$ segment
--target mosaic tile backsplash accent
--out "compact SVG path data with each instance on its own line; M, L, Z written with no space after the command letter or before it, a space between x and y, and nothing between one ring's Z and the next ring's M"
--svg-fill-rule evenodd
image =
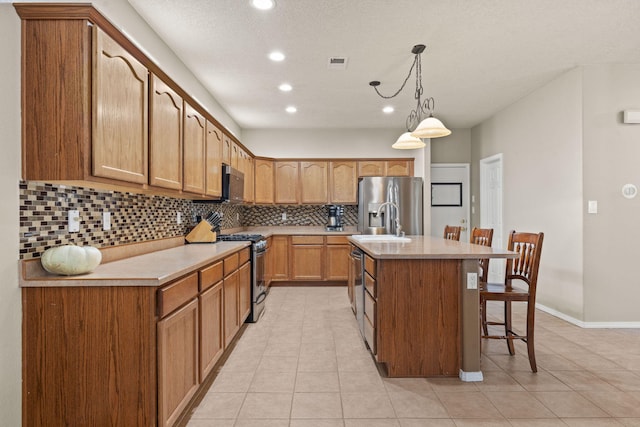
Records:
M19 259L38 258L47 248L69 243L94 246L98 248L186 235L198 222L212 211L222 213L222 230L244 226L302 226L307 225L318 226L327 224L327 206L245 206L215 203L205 203L162 196L113 191L96 190L87 188L29 181L19 183L20 203L19 209L20 221L20 240ZM68 233L68 214L69 210L78 210L80 217L80 231ZM345 206L344 226L357 225L357 206ZM111 230L102 231L102 213L107 211L111 213ZM282 212L287 212L287 220L282 222ZM177 216L180 212L182 221L178 225Z
M174 237L183 236L196 224L196 215L207 215L212 209L225 212L223 228L239 227L240 223L235 212L241 212L241 206L195 204L193 201L162 196L113 191L105 191L86 188L28 181L20 183L20 259L38 258L47 248L69 243L102 247ZM78 210L80 217L80 232L68 233L68 214L69 210ZM102 231L102 214L105 210L111 213L111 231ZM183 220L178 224L177 217L179 211Z
M328 215L326 206L322 205L288 206L283 205L281 206L248 206L244 207L243 222L243 226L323 226L327 224ZM358 217L357 206L345 205L344 207L343 226L357 226ZM286 213L286 220L282 220L282 213Z

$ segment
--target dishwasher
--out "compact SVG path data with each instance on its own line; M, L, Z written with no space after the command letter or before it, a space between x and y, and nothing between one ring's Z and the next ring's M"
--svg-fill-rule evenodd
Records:
M363 280L364 264L364 254L360 249L356 248L350 253L353 275L353 288L355 304L355 312L356 318L360 332L364 340L364 284Z

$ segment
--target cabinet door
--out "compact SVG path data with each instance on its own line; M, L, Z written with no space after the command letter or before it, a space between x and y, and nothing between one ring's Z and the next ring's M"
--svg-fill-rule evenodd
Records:
M300 201L304 204L324 204L328 203L328 163L323 161L308 162L304 161L300 163Z
M384 160L374 161L358 161L358 177L373 176L386 176L386 164Z
M223 139L222 158L223 163L230 166L232 165L231 160L231 156L233 143L229 136L225 135L224 135Z
M238 302L239 286L239 274L237 269L223 279L224 293L224 333L225 348L229 345L238 331L240 326L239 319L239 306Z
M183 190L187 192L199 194L204 194L205 186L205 131L206 125L204 117L191 106L185 102L184 115L184 157Z
M244 164L245 162L244 171L244 200L245 204L254 202L254 160L249 153L245 153Z
M329 166L330 188L330 203L339 204L357 204L357 161L332 161Z
M206 134L205 147L206 156L205 165L206 169L205 178L205 195L215 197L221 197L222 191L222 157L223 135L222 131L207 119L206 124Z
M165 83L156 76L152 74L151 84L150 121L149 150L150 160L149 164L150 172L150 184L155 186L178 190L182 189L182 158L183 152L182 141L183 99Z
M92 175L142 184L148 183L148 70L123 48L95 26L95 32L93 90L93 114Z
M324 245L291 245L291 280L323 280L323 275Z
M272 245L270 249L272 262L272 280L289 280L289 257L288 253L289 249L289 238L286 236L273 236Z
M224 349L224 334L223 327L224 323L223 314L223 282L219 281L218 283L201 294L199 298L200 322L200 380L203 381L210 372L223 353Z
M275 204L298 204L298 162L275 161Z
M250 313L251 307L251 263L247 262L240 267L239 272L239 297L240 315L239 324L242 324L246 320Z
M255 159L254 163L255 179L255 204L274 204L274 164L272 160Z
M158 426L172 426L198 388L198 357L198 299L193 299L190 303L159 321L157 325L158 341Z
M241 159L243 153L239 146L234 142L232 142L231 145L231 166L236 169L240 169L241 168L240 163L240 157Z
M348 245L336 245L328 244L326 248L326 263L325 280L344 281L348 280L349 271L350 249Z
M408 160L387 160L386 163L386 176L401 176L405 177L409 176L413 176L413 162Z

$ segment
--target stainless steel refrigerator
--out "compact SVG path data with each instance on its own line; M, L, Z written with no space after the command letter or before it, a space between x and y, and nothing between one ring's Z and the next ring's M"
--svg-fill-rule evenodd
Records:
M423 235L423 180L419 177L362 177L358 185L358 230L363 234L395 234L397 217L405 235ZM381 206L385 201L397 205L398 209L390 205Z

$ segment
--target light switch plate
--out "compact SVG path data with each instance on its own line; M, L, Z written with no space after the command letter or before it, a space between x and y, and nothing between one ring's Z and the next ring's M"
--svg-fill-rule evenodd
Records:
M467 274L467 289L477 289L478 287L478 274L474 272L470 272L468 273Z
M80 220L79 211L77 210L71 210L69 211L68 212L68 231L71 232L79 232L80 226Z
M588 203L588 213L591 214L597 214L598 212L598 202L594 200L589 200Z
M107 231L111 230L111 225L110 212L106 211L102 213L102 215L103 231Z

